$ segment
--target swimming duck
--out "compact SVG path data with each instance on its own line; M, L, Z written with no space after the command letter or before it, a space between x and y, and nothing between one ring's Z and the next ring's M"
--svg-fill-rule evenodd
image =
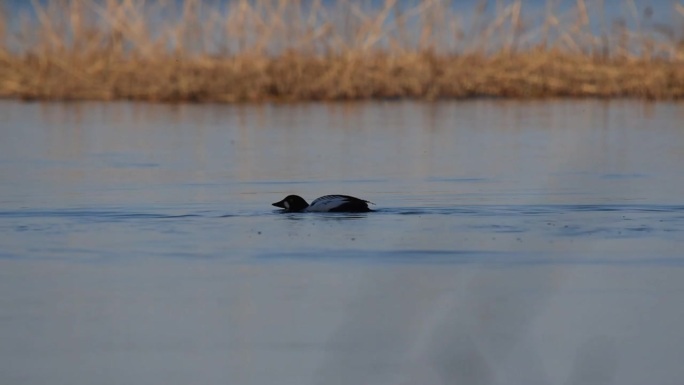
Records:
M309 204L302 198L296 195L289 195L282 200L271 205L278 207L283 208L285 212L367 212L374 211L368 208L368 203L374 203L350 196L342 195L328 195L317 198Z

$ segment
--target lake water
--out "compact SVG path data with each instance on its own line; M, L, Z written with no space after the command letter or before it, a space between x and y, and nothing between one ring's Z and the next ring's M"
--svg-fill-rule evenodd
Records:
M684 138L684 104L631 101L478 101L469 102L324 104L244 106L117 103L38 103L0 102L0 381L4 384L454 384L680 384L684 375ZM350 194L375 202L376 212L360 214L281 214L270 204L293 192L309 200L330 193Z

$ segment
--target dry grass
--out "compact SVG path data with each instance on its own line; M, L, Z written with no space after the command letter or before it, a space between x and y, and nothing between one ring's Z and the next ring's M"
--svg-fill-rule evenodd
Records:
M560 14L552 0L544 10L523 9L521 0L488 4L484 0L467 13L457 12L447 0L419 0L410 6L398 0L388 0L374 8L353 1L339 2L332 8L322 5L320 0L305 2L289 0L236 0L226 3L195 0L176 1L110 0L48 0L46 6L33 1L31 10L22 15L0 7L0 97L31 99L124 99L166 101L224 102L422 98L464 98L482 96L521 98L562 97L637 97L657 99L684 99L684 4L675 3L672 9L655 11L673 14L673 22L661 26L651 20L653 10L645 9L641 15L631 1L624 0L624 18L609 23L602 20L602 4L591 7L583 0L578 0Z

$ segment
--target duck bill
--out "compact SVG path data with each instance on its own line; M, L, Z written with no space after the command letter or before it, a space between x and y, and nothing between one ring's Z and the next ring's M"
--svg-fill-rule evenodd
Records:
M273 203L272 204L273 206L281 208L286 209L286 206L284 204L285 200L281 200L281 201Z

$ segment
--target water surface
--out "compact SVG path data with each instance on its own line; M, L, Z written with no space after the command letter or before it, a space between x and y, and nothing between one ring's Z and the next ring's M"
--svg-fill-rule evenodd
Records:
M0 379L7 384L155 383L164 384L358 384L527 383L678 384L684 374L679 361L684 354L684 255L683 104L671 103L580 101L519 102L482 100L472 102L328 104L244 106L113 103L26 104L6 101L0 104ZM360 214L282 214L269 204L295 192L308 200L330 193L350 194L375 202L376 212Z

